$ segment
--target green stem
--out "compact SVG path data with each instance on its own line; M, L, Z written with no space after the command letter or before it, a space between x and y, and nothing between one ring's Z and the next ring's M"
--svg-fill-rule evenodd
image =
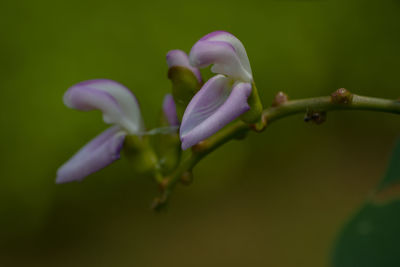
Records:
M395 100L391 100L355 95L351 95L345 99L336 100L333 96L329 96L312 98L288 101L274 107L270 107L264 110L262 114L265 126L276 120L295 114L307 112L323 112L337 110L366 110L400 114L400 102ZM217 148L230 140L244 136L250 130L254 129L254 126L246 124L241 121L237 121L229 125L209 138L194 146L189 156L183 160L176 170L168 177L165 178L162 184L162 196L155 204L156 207L164 206L171 192L175 186L180 180L183 174L187 172L191 172L198 162Z

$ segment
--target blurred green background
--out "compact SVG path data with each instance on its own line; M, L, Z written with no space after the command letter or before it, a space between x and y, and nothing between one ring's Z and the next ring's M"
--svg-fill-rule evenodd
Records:
M261 97L265 105L271 104L275 92L282 90L294 99L328 94L342 86L358 94L389 98L399 98L400 70L400 1L230 1L226 0L180 1L76 1L5 1L0 2L0 121L1 125L0 192L0 266L254 266L311 267L329 266L333 242L347 218L357 210L378 183L385 170L393 144L400 131L400 116L367 112L345 112L329 113L327 122L320 126L304 123L301 115L285 119L273 125L260 135L252 134L245 141L231 142L208 157L195 168L195 181L190 187L178 186L167 211L156 214L149 209L152 198L157 194L155 183L145 178L132 175L127 161L121 160L79 183L54 185L56 169L90 139L106 128L98 112L82 113L68 109L62 104L62 95L69 86L86 79L107 78L117 80L129 87L139 99L148 129L155 126L164 94L170 90L165 59L168 50L179 48L188 51L199 38L214 30L229 30L243 42L247 50Z

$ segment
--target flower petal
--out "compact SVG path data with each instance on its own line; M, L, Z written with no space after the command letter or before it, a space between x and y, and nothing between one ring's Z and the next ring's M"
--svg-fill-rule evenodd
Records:
M224 74L234 79L237 79L246 82L252 82L252 73L248 57L245 49L242 43L233 35L227 32L221 31L216 31L205 36L198 41L192 48L189 57L192 65L198 67L205 67L213 63L214 65L211 70L215 73Z
M167 94L164 98L163 103L163 112L168 121L169 125L173 126L177 126L180 124L178 118L176 110L176 106L172 95L171 94Z
M57 174L56 183L64 183L81 180L90 174L95 172L105 167L120 158L120 154L126 134L117 126L115 126L108 129L96 137L82 148L68 161L58 169Z
M198 82L202 83L202 79L201 74L198 68L193 67L189 62L189 58L187 54L184 51L180 50L172 50L168 52L166 57L168 66L171 67L178 66L185 67L191 70L196 77L198 81Z
M217 75L209 80L197 94L193 98L189 104L184 114L180 130L180 136L183 150L188 148L209 137L242 114L250 109L247 100L251 92L252 88L250 83L238 83L234 85L232 80L222 75Z
M134 134L144 129L144 127L138 102L132 92L120 83L111 80L103 79L98 79L81 82L68 89L64 96L64 102L66 106L84 111L98 109L103 112L103 118L106 123L117 124L127 131L131 134Z

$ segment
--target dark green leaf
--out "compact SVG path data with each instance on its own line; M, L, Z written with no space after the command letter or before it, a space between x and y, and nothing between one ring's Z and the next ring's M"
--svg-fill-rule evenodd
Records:
M400 185L400 139L396 144L386 173L375 191L375 193L343 228L338 238L333 255L333 267L400 267L400 203L398 185Z
M381 191L387 188L396 184L400 184L400 139L396 142L390 161L389 166L385 175L378 187L376 191Z
M347 223L341 233L336 245L333 257L333 267L400 267L400 201L396 200L384 205L379 205L368 203Z

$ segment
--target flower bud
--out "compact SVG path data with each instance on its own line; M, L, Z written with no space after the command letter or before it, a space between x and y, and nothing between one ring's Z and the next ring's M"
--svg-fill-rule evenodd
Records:
M176 105L178 117L181 120L186 107L197 91L201 88L202 82L200 71L190 65L188 57L186 53L180 50L171 50L167 55L167 63L169 67L168 73L168 77L172 83L172 92Z
M272 105L272 107L276 107L280 106L288 101L288 95L281 91L280 91L275 95Z
M333 93L331 95L331 100L333 103L340 104L350 104L352 101L353 96L351 92L344 88L340 88Z

